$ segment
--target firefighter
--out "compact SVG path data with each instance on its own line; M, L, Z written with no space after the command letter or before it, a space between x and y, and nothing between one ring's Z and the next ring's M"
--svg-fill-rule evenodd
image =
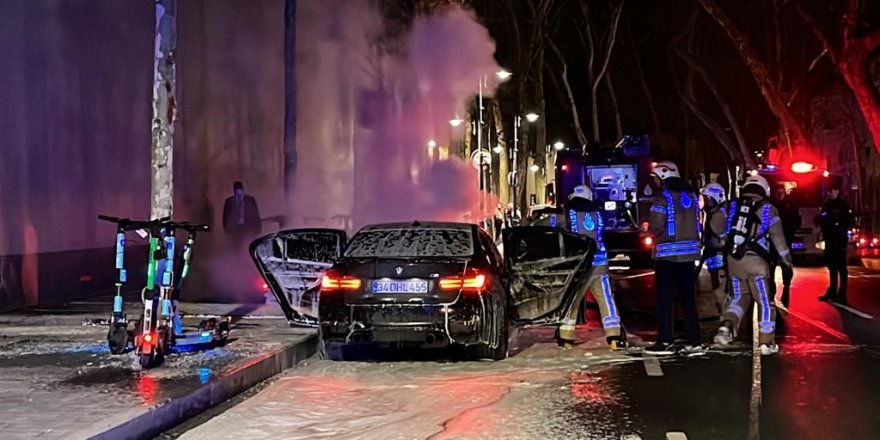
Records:
M769 202L770 186L764 177L755 175L747 178L743 187L741 198L731 202L728 223L727 249L728 253L728 274L731 280L732 296L730 304L722 317L722 324L713 340L717 345L727 345L732 341L741 319L753 300L759 312L759 340L761 355L767 355L777 353L779 349L775 342L775 305L768 283L774 283L771 273L772 257L771 246L775 247L778 255L778 261L788 269L792 268L792 259L786 243L778 210Z
M625 349L628 345L625 330L621 323L618 309L615 302L608 271L608 261L607 254L603 241L603 219L597 204L593 201L593 193L589 187L582 185L575 188L573 193L569 196L568 211L568 225L571 232L587 236L596 242L598 249L594 257L592 275L585 290L576 297L568 315L559 328L559 345L564 348L571 348L575 338L575 327L579 310L578 306L585 296L587 288L591 291L599 307L606 339L611 349L616 350Z
M841 186L839 182L833 182L829 188L827 202L823 205L819 220L819 224L825 245L824 253L831 283L825 294L818 299L825 301L833 301L843 305L847 304L846 294L848 281L847 260L848 233L852 224L852 213L847 202L840 197ZM840 282L838 291L838 277Z
M723 250L726 234L727 211L725 190L719 183L709 183L700 191L704 201L703 208L704 213L703 246L703 252L697 272L698 277L704 263L710 274L711 285L716 297L716 303L721 313L726 308L725 299L726 274Z
M704 348L701 342L700 324L696 301L696 282L694 278L694 268L701 255L699 205L696 191L681 178L678 168L673 162L663 161L653 167L651 174L660 181L661 193L653 199L649 214L649 232L654 238L654 250L658 331L658 341L645 350L651 354L671 354L675 352L674 339L674 302L676 297L680 298L684 314L686 331L685 351L699 351Z

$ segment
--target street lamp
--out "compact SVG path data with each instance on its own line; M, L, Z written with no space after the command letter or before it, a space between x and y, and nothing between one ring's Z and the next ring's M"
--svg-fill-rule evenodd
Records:
M459 127L464 121L460 117L456 115L454 118L449 121L450 125L453 127Z
M529 113L525 116L527 120L527 121L531 123L535 122L539 119L539 115L535 113Z
M529 167L529 170L534 173L539 171L540 169L540 167L536 164L534 164Z
M565 144L561 141L556 141L554 144L554 148L558 151L560 151L564 149L565 148Z
M496 73L497 78L502 81L505 81L509 79L512 75L512 73L504 69L502 69L497 72Z
M504 150L503 149L500 145L496 145L493 149L493 151L497 154L502 154L500 153Z
M436 141L433 140L433 139L428 141L427 146L431 149L435 148L437 146Z

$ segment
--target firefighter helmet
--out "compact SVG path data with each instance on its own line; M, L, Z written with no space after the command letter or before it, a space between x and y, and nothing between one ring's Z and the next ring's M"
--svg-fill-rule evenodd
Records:
M724 202L726 198L726 193L724 188L720 184L716 183L710 183L702 188L701 193L703 196L711 199L720 204Z
M569 199L579 198L584 199L591 201L593 200L593 192L588 186L584 185L579 185L574 188L573 193L569 197Z
M758 186L763 189L765 198L770 196L771 190L770 186L767 180L763 176L757 175L750 175L745 181L743 187L744 189L749 186Z
M677 166L674 162L668 161L663 161L656 163L651 170L651 174L657 176L661 180L665 180L671 177L680 177L680 173Z

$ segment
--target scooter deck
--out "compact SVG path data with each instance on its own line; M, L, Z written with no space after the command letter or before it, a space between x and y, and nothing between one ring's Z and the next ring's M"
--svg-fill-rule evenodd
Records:
M225 342L227 338L218 337L214 332L208 331L200 332L185 332L175 336L175 343L172 349L175 352L187 352L211 349Z

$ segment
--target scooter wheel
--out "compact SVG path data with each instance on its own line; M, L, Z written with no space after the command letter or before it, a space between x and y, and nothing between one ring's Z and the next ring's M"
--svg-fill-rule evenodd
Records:
M114 325L108 335L108 344L110 353L116 355L125 353L129 346L129 333L126 325Z
M154 365L154 356L149 354L140 354L139 357L139 362L142 369L149 369L153 367Z

